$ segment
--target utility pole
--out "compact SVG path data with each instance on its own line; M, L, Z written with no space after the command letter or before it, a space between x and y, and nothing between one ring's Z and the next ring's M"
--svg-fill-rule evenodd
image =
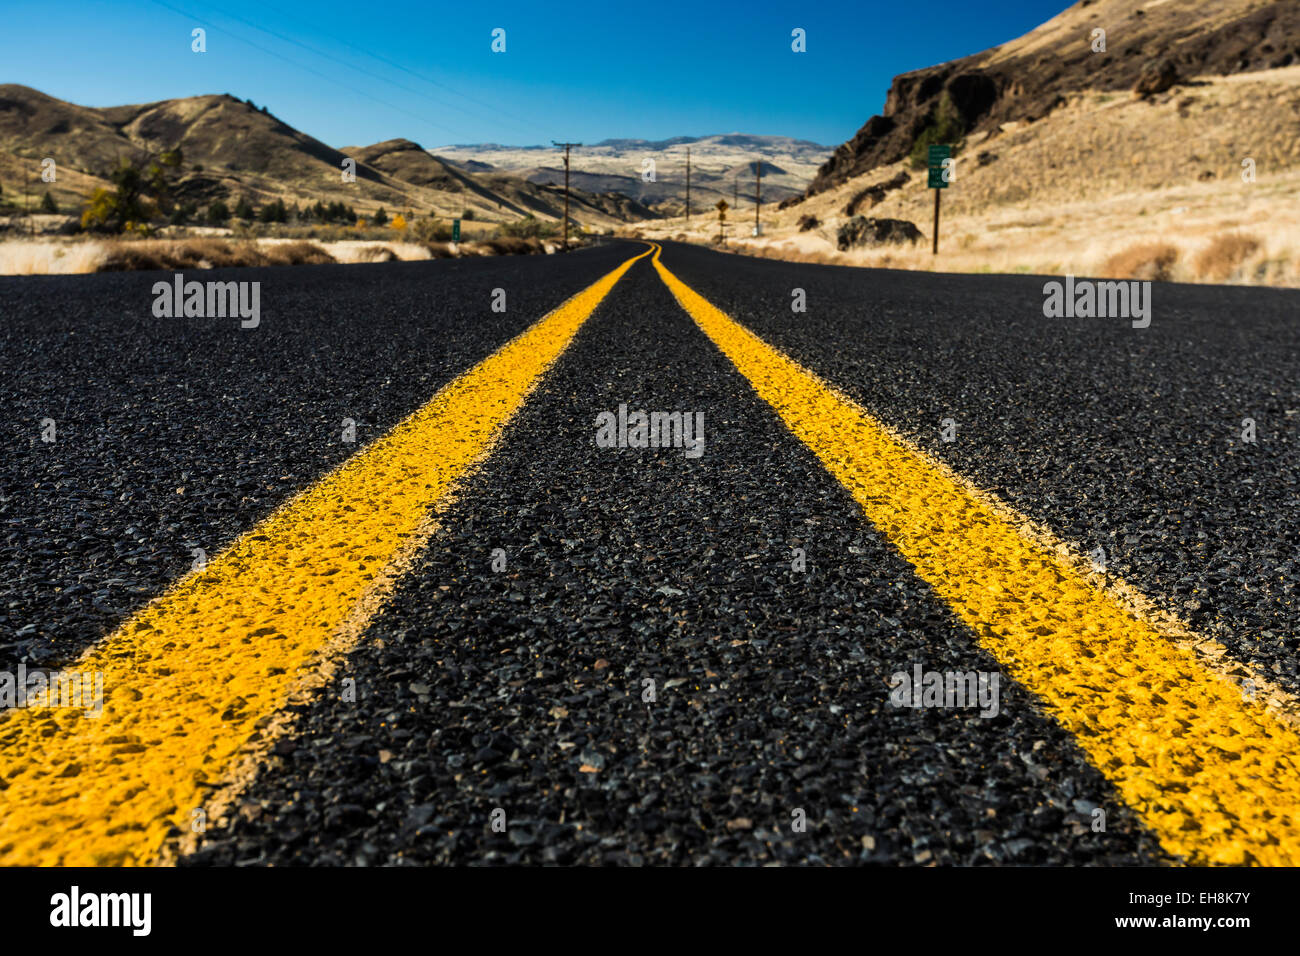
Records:
M688 145L686 152L686 222L689 223L690 217L690 149Z
M738 211L739 207L738 198L738 173L733 179L733 207Z
M755 236L759 235L760 228L759 211L761 203L761 158L756 165L756 177Z
M568 252L569 201L569 176L570 164L569 160L571 147L582 146L582 143L573 143L552 141L555 146L564 148L565 152L564 160L565 180L563 224L563 245L564 251Z

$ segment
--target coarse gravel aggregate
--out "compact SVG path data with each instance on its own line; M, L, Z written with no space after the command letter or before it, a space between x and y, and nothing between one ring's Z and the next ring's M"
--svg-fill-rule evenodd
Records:
M769 342L861 403L873 415L1087 556L1100 548L1107 572L1294 695L1300 691L1300 291L1153 283L1151 325L1139 330L1124 318L1045 318L1043 285L1053 277L942 275L772 262L666 243L664 259L684 282ZM794 288L804 289L807 312L791 311ZM1243 419L1255 422L1256 442L1242 442ZM943 420L956 425L956 441L942 441Z
M212 827L185 865L565 864L638 865L1159 863L1164 851L1032 696L1002 675L997 716L981 717L977 708L895 708L888 699L892 674L913 669L998 672L997 664L882 538L865 524L854 504L679 308L645 261L611 292L447 513L429 546L326 692L297 711L297 722L224 824ZM595 417L624 403L631 409L704 412L706 446L697 460L676 449L604 449L595 444ZM505 570L493 571L495 548L505 552ZM795 548L807 556L804 570L794 570Z
M68 277L0 278L0 362L3 368L5 463L0 480L0 670L67 662L190 569L200 550L209 557L423 403L441 386L628 257L623 248L601 247L570 254L559 268L549 257L512 257L385 264L206 270L185 274L188 281L260 281L261 325L242 331L237 318L155 318L153 283L171 280L172 273L150 272ZM493 289L506 289L507 312L492 312ZM42 420L55 420L55 442L42 442ZM354 443L343 442L344 418L356 422Z

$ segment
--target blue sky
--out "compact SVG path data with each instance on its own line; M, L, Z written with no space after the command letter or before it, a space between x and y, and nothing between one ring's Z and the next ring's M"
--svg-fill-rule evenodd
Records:
M1064 9L1069 0L945 0L794 3L613 2L444 3L416 0L265 0L5 0L0 29L0 82L18 82L79 104L106 106L225 91L267 107L282 120L338 148L403 136L429 147L451 143L493 142L517 145L623 137L651 139L730 132L787 135L833 145L849 138L872 113L880 112L892 75L982 50L1020 35ZM191 52L191 29L207 28L207 53ZM807 53L791 53L791 30L806 30ZM491 52L491 32L498 27L506 30L506 53Z

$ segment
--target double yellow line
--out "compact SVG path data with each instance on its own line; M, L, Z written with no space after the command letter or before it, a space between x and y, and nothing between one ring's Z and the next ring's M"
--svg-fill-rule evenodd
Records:
M292 694L310 685L323 663L347 652L405 565L434 530L431 511L452 497L457 483L480 462L541 377L624 273L647 251L609 273L447 386L407 419L237 540L202 571L189 575L82 657L76 670L103 673L106 699L101 717L85 717L79 709L21 709L0 722L0 864L142 864L154 861L173 827L184 835L219 812L211 796L241 782L270 745L274 720Z
M1105 591L1091 585L1069 562L1018 529L1029 523L973 489L929 457L892 434L856 403L758 338L683 283L660 262L657 250L653 264L682 307L862 507L866 516L932 586L1014 678L1034 692L1172 853L1194 863L1297 865L1300 859L1300 738L1291 727L1228 680L1206 668L1191 649Z
M188 831L199 813L210 816L251 776L284 723L285 701L318 689L331 664L354 643L412 557L436 527L431 516L486 455L504 427L602 299L637 260L653 253L654 267L688 314L862 506L867 518L896 546L1015 678L1035 692L1171 851L1195 863L1300 863L1299 740L1290 727L1201 664L1195 654L1018 530L1016 518L887 430L858 405L736 323L670 273L654 246L593 284L438 393L426 406L235 542L203 571L190 575L83 656L76 669L103 672L107 697L102 718L33 707L0 720L0 864L122 864L155 862L170 835Z

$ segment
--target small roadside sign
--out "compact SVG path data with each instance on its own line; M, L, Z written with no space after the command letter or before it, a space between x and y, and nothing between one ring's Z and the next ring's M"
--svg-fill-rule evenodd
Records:
M940 189L947 188L949 184L944 178L944 163L951 158L951 145L929 145L928 150L928 188Z
M461 219L454 219L452 226L452 241L459 242L461 237Z
M945 178L945 164L950 163L952 148L949 144L933 144L928 146L927 155L928 177L927 187L935 190L935 198L932 254L937 255L938 249L940 218L940 191L948 187L950 177Z

